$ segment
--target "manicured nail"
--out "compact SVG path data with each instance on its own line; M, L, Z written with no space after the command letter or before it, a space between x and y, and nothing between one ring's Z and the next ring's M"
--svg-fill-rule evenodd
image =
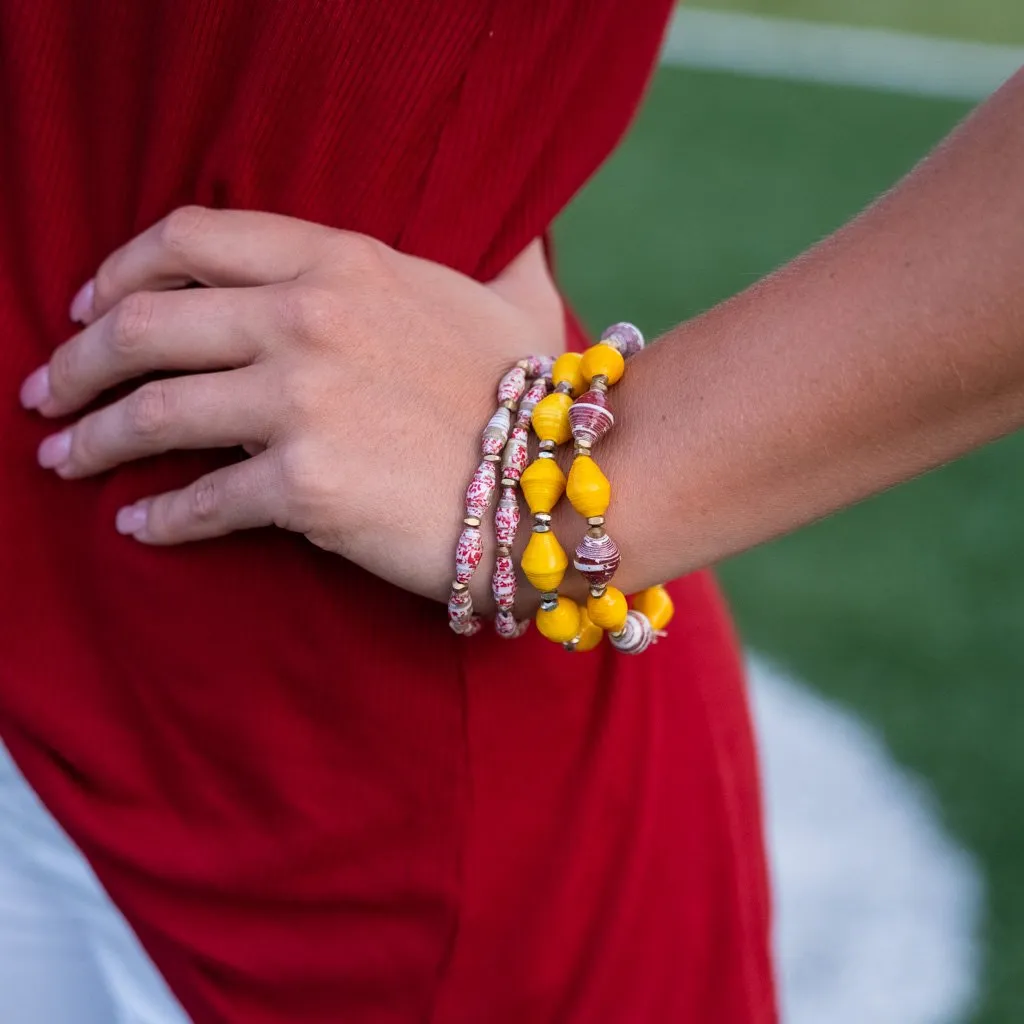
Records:
M74 321L82 324L86 324L92 319L95 288L95 280L91 279L85 283L75 296L70 307L70 318Z
M72 441L72 431L70 429L49 436L41 442L38 451L38 462L41 467L51 469L57 467L66 462L70 454Z
M20 399L23 406L27 409L36 409L50 397L49 378L49 365L44 365L28 376L21 386Z
M140 503L135 505L123 507L116 514L116 530L123 535L135 535L145 528L148 518L148 505Z

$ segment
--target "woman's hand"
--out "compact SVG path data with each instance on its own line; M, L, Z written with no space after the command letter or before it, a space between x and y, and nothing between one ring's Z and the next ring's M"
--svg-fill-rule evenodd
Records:
M245 445L256 456L213 472L179 491L144 498L117 513L117 529L149 544L173 544L271 524L297 532L404 588L436 598L446 598L465 487L479 458L479 433L493 410L497 379L524 354L564 348L561 307L536 242L488 287L442 266L407 256L363 236L275 215L188 207L177 211L109 257L73 303L72 316L87 325L22 385L22 403L51 418L73 415L114 385L153 371L191 371L185 375L151 381L43 441L38 461L67 479L86 477L138 458L173 450Z

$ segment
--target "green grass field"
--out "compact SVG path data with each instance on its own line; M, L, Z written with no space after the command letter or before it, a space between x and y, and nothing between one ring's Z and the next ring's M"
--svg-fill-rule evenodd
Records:
M746 639L879 726L897 757L928 780L939 797L945 825L980 859L987 883L986 972L977 1023L1018 1024L1024 1017L1024 750L1021 740L1024 670L1021 622L1024 617L1024 436L1011 439L797 534L735 559L721 569ZM964 105L881 93L663 68L638 124L626 144L566 213L557 232L560 265L567 291L592 327L623 318L634 318L653 334L733 293L837 226L900 176L967 111ZM745 8L828 18L859 10L866 20L907 27L898 13L928 7L921 30L1024 39L1024 5L988 2L817 4L810 0L775 0ZM966 10L985 14L968 34ZM725 0L705 6L739 6Z

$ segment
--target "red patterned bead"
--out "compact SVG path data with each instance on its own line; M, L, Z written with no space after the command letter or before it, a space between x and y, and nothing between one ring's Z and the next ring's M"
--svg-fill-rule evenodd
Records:
M517 403L522 396L526 386L526 373L523 368L515 366L504 375L499 383L497 393L497 399L499 403L508 402Z
M531 355L526 357L520 361L520 365L524 368L526 375L531 378L550 375L553 361L550 356Z
M468 526L463 529L458 542L456 554L456 581L465 584L470 581L482 558L482 536L479 527Z
M614 417L609 407L607 396L601 391L592 388L579 397L570 407L569 416L573 437L578 442L588 442L592 446L614 425Z
M509 611L513 608L516 595L517 583L515 570L511 556L503 555L497 558L492 579L492 589L495 602L500 610Z
M640 351L644 348L644 339L642 334L636 326L627 322L621 322L608 327L601 335L601 341L608 343L618 350L626 360Z
M495 411L484 430L482 437L482 455L500 455L508 439L511 422L511 413L509 409L502 407Z
M450 628L458 634L464 634L470 623L474 620L472 600L468 589L452 589L448 604L448 615Z
M490 506L497 483L497 470L494 461L485 460L480 463L467 488L465 499L465 515L482 519Z
M494 519L496 539L497 544L510 547L514 544L520 521L521 512L516 492L513 487L509 486L503 488L501 497L496 508Z
M622 653L629 654L639 654L646 650L651 644L656 642L655 634L650 622L644 614L635 610L630 610L622 630L618 633L609 634L609 640L616 649Z
M495 617L495 625L496 631L501 638L514 639L522 636L529 626L530 619L517 621L511 611L498 611Z
M533 410L539 401L548 393L550 381L543 378L537 378L523 397L518 410L517 425L528 427L531 421Z
M591 585L598 586L605 585L611 580L620 564L620 551L612 537L599 528L593 528L586 533L579 543L575 551L574 566L587 580Z
M519 482L529 460L528 447L528 426L517 423L512 429L507 443L504 450L502 462L502 477Z

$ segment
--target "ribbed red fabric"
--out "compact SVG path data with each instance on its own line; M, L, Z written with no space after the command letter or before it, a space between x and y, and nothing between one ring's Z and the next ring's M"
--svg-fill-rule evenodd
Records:
M442 1022L446 1024L757 1024L774 1020L755 763L734 639L711 580L702 574L675 585L678 613L670 638L641 659L568 655L533 636L513 645L452 637L439 608L395 590L291 535L266 530L175 550L148 549L114 534L113 513L125 501L183 483L233 455L188 453L122 468L95 481L64 483L34 466L34 449L47 427L17 407L16 386L69 332L67 301L110 250L182 202L273 210L370 233L391 244L486 279L540 233L615 144L633 112L655 55L670 0L373 0L0 0L0 613L0 729L25 773L89 858L198 1024Z

